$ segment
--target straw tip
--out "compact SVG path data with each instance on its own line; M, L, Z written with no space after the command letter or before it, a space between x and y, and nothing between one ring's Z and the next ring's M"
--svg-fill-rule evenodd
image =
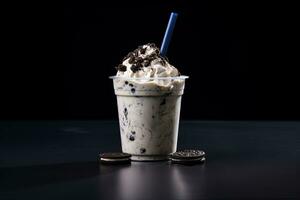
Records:
M172 17L173 16L177 16L176 17L178 16L178 13L174 12L171 12Z

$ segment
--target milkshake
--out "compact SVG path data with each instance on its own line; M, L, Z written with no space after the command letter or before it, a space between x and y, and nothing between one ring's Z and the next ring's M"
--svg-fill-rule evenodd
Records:
M181 76L178 70L168 62L167 58L160 55L160 51L155 45L150 43L139 47L124 58L122 62L117 68L117 72L116 76L111 77L113 80L114 88L117 99L122 150L122 151L132 155L132 160L141 161L162 160L167 159L168 155L175 152L177 148L177 144L179 121L181 102L181 97L183 93L186 76Z

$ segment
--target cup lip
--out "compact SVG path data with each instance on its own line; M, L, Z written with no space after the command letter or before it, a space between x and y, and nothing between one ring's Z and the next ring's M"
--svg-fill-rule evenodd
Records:
M119 76L113 75L115 76L109 76L109 79L116 79L131 80L174 80L178 79L183 80L189 78L189 76L184 75L172 77L143 77L139 78L131 77L125 77Z

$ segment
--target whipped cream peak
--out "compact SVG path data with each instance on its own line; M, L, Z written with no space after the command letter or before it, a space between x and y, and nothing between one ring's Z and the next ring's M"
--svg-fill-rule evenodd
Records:
M116 76L122 77L133 78L145 78L166 77L172 77L181 76L178 70L167 61L169 60L165 57L162 57L159 50L154 43L149 43L144 45L140 46L132 52L125 56L121 64L118 65L117 69L118 71Z

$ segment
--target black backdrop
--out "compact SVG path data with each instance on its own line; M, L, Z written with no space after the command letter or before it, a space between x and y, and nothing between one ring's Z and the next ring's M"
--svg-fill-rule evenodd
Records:
M167 55L171 64L179 68L182 74L191 76L186 83L186 88L182 103L181 119L213 119L230 120L257 119L300 120L298 92L298 66L296 48L297 26L295 5L268 3L255 3L251 1L235 2L185 1L113 1L64 1L64 16L59 17L58 22L63 22L62 28L54 21L58 15L53 11L47 10L47 17L40 11L41 17L35 15L26 21L27 32L22 33L30 38L30 44L35 47L34 54L26 52L26 69L16 71L2 96L4 100L0 116L4 119L117 119L116 99L113 93L112 82L107 77L116 73L114 68L127 53L142 44L153 42L160 45L168 20L170 12L174 11L179 13L172 41ZM20 39L21 44L26 37Z

